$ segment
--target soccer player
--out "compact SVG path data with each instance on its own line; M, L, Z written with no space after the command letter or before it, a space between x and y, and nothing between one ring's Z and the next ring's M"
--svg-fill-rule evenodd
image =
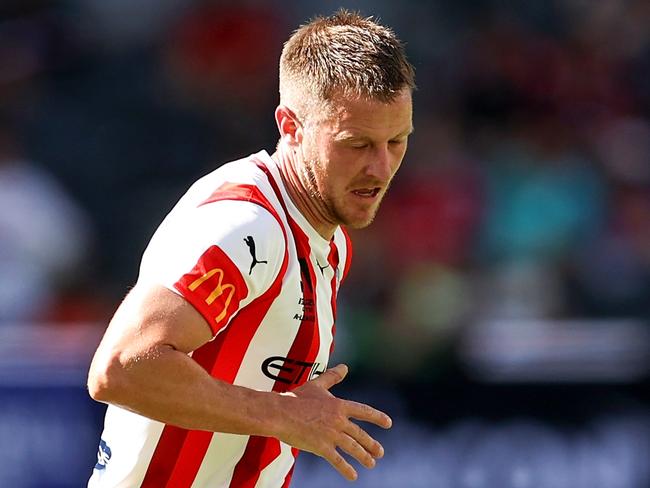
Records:
M331 16L314 20L298 29L285 44L280 61L280 103L275 112L280 139L272 156L263 151L224 165L196 182L180 200L154 234L144 254L137 283L116 311L90 367L88 386L93 399L109 403L97 461L89 487L288 487L298 450L306 450L323 457L348 480L355 480L358 474L341 453L346 453L369 469L383 456L383 447L357 423L362 420L389 429L392 419L370 406L335 397L328 390L347 376L345 364L326 369L335 334L336 296L350 266L350 242L341 226L360 228L370 224L404 156L412 126L413 69L406 59L402 45L391 30L359 15L342 10Z

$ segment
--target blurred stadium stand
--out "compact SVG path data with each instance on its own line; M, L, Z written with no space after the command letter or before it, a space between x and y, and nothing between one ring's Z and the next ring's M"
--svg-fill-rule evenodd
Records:
M418 75L414 132L405 163L374 225L354 234L355 264L342 290L335 359L351 364L351 378L337 393L385 408L395 419L393 430L376 434L385 442L386 456L374 471L361 472L357 487L514 488L650 488L650 16L650 2L643 0L512 2L476 0L394 2L361 0L339 4L377 15L404 39ZM84 386L87 364L114 308L136 279L139 257L156 225L193 180L227 160L275 145L276 61L283 41L297 24L318 13L329 14L335 6L322 0L282 2L282 7L258 0L225 3L194 0L6 0L0 3L0 485L15 488L82 487L94 464L104 408L88 399ZM294 486L329 487L347 484L323 461L302 453L296 472Z

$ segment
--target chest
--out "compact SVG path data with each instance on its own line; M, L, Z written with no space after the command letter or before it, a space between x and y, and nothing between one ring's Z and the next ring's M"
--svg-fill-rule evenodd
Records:
M254 347L249 350L249 359L257 366L250 372L258 378L255 382L261 387L279 392L290 390L319 375L326 370L334 339L334 328L336 317L336 295L338 284L338 270L325 257L326 266L317 256L312 255L301 258L292 252L282 283L281 291L269 309L262 324L253 340Z

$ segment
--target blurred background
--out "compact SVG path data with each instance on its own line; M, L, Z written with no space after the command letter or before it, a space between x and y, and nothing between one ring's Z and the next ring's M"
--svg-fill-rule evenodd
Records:
M565 0L513 2L498 0L341 1L229 2L186 0L3 0L0 4L0 487L84 487L95 461L105 407L88 399L84 382L89 361L114 309L136 279L140 256L156 226L193 181L223 163L266 148L271 153L277 140L273 114L277 99L277 61L283 42L294 28L316 14L329 14L340 5L379 17L404 39L418 78L413 135L405 162L373 227L352 234L355 250L352 271L342 289L335 358L351 365L351 376L335 393L385 409L394 417L394 429L379 434L387 455L374 471L362 472L357 487L516 488L650 488L650 3L646 0ZM294 486L329 487L347 485L323 460L302 454L294 478Z

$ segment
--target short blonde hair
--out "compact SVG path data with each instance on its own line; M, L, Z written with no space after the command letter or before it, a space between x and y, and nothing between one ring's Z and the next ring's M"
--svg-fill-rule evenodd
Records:
M406 57L404 46L392 30L375 22L370 16L366 18L357 13L342 9L328 17L317 17L296 30L285 44L280 59L280 103L302 112L308 112L310 104L320 104L329 102L334 94L340 94L346 97L371 99L389 103L406 88L412 91L415 87L414 70Z

